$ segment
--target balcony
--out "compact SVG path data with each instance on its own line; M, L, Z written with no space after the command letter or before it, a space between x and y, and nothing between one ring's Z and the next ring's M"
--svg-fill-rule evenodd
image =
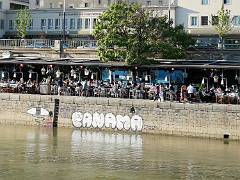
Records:
M19 4L17 3L24 4L22 3L29 4L29 0L11 0L11 2L15 3Z

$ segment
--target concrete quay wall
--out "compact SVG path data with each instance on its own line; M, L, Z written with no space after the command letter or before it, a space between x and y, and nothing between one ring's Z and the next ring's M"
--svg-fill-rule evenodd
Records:
M223 138L224 134L228 134L230 139L240 140L240 105L200 104L185 104L170 102L164 102L160 103L147 100L129 99L102 98L98 97L91 97L49 96L40 95L18 94L0 94L0 123L10 125L30 125L50 126L53 118L48 114L54 111L54 99L60 99L58 127L80 128L89 129L117 131L122 131L132 133L143 133L162 134L182 136L200 137L211 138ZM36 111L38 108L38 114Z

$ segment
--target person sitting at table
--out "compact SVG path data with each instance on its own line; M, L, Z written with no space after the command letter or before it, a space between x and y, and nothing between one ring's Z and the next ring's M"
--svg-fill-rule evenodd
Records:
M58 83L58 96L60 96L63 85L63 80L60 78L57 83Z
M27 82L27 87L32 87L32 80L30 78Z
M180 91L180 102L186 102L187 100L187 89L186 85L182 85Z
M218 86L215 92L217 94L222 94L223 92L220 86Z

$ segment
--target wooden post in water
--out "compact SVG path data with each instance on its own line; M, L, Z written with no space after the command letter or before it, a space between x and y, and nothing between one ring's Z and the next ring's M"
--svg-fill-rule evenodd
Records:
M55 99L54 102L54 111L53 124L53 128L58 127L58 122L59 108L59 104L60 100L59 99Z

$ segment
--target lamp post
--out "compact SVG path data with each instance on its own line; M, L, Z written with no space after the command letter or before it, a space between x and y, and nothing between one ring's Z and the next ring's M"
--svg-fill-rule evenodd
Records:
M67 39L66 38L66 32L65 28L66 14L66 0L64 0L63 9L63 40Z
M171 21L170 23L171 19L171 3L172 5L171 1L173 0L169 0L168 9L168 17L169 27L170 29L171 23Z

